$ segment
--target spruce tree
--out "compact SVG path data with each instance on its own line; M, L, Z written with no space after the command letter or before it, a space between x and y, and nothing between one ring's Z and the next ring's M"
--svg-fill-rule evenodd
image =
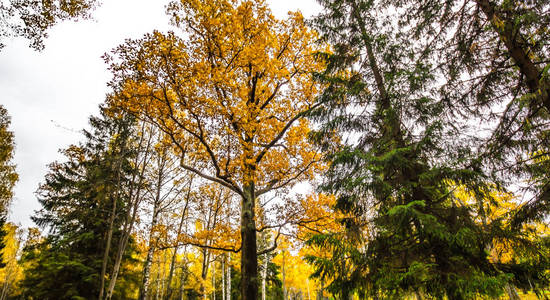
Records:
M402 28L409 28L406 33L411 39L422 38L430 41L429 46L422 50L425 56L430 57L438 66L437 72L441 79L440 91L449 103L466 118L479 124L487 124L488 137L480 140L478 157L489 175L504 185L520 185L527 201L516 214L514 224L519 229L521 224L544 219L550 211L550 173L547 164L550 151L550 84L549 69L550 48L547 41L550 37L550 4L544 0L524 1L499 0L451 1L446 0L428 1L416 0L406 1L384 0L380 5L393 5L400 11L397 18Z
M320 100L323 106L310 116L320 124L320 130L312 137L328 151L330 166L323 189L337 195L337 208L348 217L342 219L346 232L315 236L309 243L323 247L333 253L331 258L308 257L317 268L316 275L332 278L329 289L340 294L340 299L347 299L352 292L375 297L399 298L408 293L419 293L438 298L471 299L481 295L496 296L503 292L503 286L512 279L512 267L504 271L488 259L487 247L499 234L521 240L499 222L485 223L476 222L474 215L484 212L479 208L461 203L453 197L453 186L464 186L481 199L494 186L483 173L472 144L476 141L462 134L464 129L454 108L438 87L439 74L431 56L420 50L429 49L430 41L412 37L403 30L396 17L400 12L382 2L355 0L321 0L325 10L313 21L325 39L334 45L333 53L319 54L327 60L328 68L316 77L328 86ZM335 135L340 135L342 146L334 146Z
M102 116L90 118L91 131L84 131L85 141L78 146L74 145L62 151L68 161L52 163L44 183L40 185L37 193L42 207L31 219L40 227L49 229L49 233L43 242L26 248L23 259L28 265L22 285L26 296L36 299L93 299L98 297L100 286L100 276L113 208L115 204L112 240L116 241L121 234L121 229L126 207L127 187L134 168L129 162L133 154L131 147L133 120L126 116L112 117L105 114L102 109ZM120 284L114 298L126 299L124 286L137 285L137 276L122 269ZM107 262L110 267L117 249L111 246ZM131 242L126 252L127 259L135 249Z

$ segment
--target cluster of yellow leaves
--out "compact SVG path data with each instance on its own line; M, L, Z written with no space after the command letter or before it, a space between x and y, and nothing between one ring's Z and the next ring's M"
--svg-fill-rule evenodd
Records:
M317 294L320 289L320 285L317 280L309 278L314 271L313 267L303 260L306 248L297 249L289 240L283 237L280 243L279 251L272 261L274 263L279 266L279 278L283 281L283 263L284 265L284 285L287 291L289 298L297 298L301 293L302 299L317 299Z
M189 230L183 233L178 237L176 242L181 244L204 245L221 249L238 249L241 242L240 232L230 225L232 211L230 205L232 198L232 194L226 189L216 184L205 184L199 187L198 195L194 198L192 205L193 209L192 220L194 224L194 230Z
M492 221L500 219L505 222L509 222L510 213L517 210L519 206L518 200L513 194L500 192L496 190L490 190L484 198L479 200L472 191L468 191L464 186L458 186L454 191L454 196L461 204L474 207L483 205L483 213L479 213L476 217L477 222L486 224ZM504 239L493 240L493 244L490 250L490 257L493 262L509 263L516 255L514 245L511 241ZM523 224L523 232L529 233L528 239L533 240L537 237L550 234L550 229L547 224L539 223Z
M306 138L311 126L301 115L313 106L321 87L311 79L312 72L322 70L324 65L314 58L314 53L319 50L316 33L307 28L301 13L290 13L287 20L276 20L264 1L210 0L188 0L173 3L168 7L174 22L183 32L184 40L173 33L164 34L155 32L138 41L131 41L114 51L120 60L108 58L115 77L112 83L115 93L108 99L114 107L120 107L149 119L168 133L178 152L205 164L219 177L229 177L242 184L253 180L259 188L277 182L284 182L298 177L305 178L311 177L321 167L319 154Z
M306 240L309 235L317 233L338 232L343 229L338 221L343 217L342 213L334 210L333 208L335 204L336 199L334 195L328 195L320 193L322 194L312 194L308 195L303 199L301 201L301 206L303 210L300 221L298 223L298 237Z
M12 223L6 223L3 228L7 233L3 241L5 246L2 250L2 258L6 266L0 269L0 285L2 294L6 293L6 295L14 296L16 295L11 295L11 290L15 290L15 286L23 277L23 268L17 261L20 254L19 252L21 248L20 242L21 240L21 233L18 227Z

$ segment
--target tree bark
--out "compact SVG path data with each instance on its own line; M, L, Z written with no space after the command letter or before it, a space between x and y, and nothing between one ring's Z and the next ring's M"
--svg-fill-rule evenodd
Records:
M221 265L221 279L222 287L221 292L222 296L222 300L225 300L225 279L226 275L225 268L225 260L226 258L224 253L222 258Z
M212 300L215 300L216 298L216 288L215 271L215 261L213 261L212 264Z
M107 292L106 299L111 299L113 294L122 261L123 255L126 249L135 221L138 208L141 201L141 193L145 170L146 170L151 142L151 137L148 138L144 151L144 155L139 174L133 176L129 193L129 206L133 209L128 209L122 234L122 236L119 241L118 249L114 264L112 275L109 284ZM138 154L135 159L135 166L140 166ZM142 147L143 137L142 137L138 145L139 149L143 149ZM143 134L145 126L145 122L142 126L141 131ZM136 182L136 176L138 176L137 183Z
M115 216L116 215L117 201L113 196L111 201L113 201L111 213L109 221L109 229L108 227L106 246L104 253L101 272L100 277L100 289L98 299L101 300L103 299L103 297L105 286L105 280L107 265L111 244L114 224Z
M155 246L153 242L154 236L154 228L158 221L158 212L155 204L153 211L153 215L151 223L151 228L149 234L149 242L150 244L148 248L146 259L143 269L143 275L142 286L141 286L138 299L141 300L147 299L148 294L149 290L150 280L150 275L153 255Z
M526 42L521 33L514 29L514 25L511 20L507 19L498 13L495 8L495 4L488 0L477 0L478 7L481 9L495 30L499 35L501 41L505 44L508 54L515 62L520 70L521 74L525 76L525 83L531 93L539 93L542 99L542 103L548 112L550 112L550 83L547 81L541 84L541 77L542 73L529 56L528 51L524 46ZM496 23L500 21L504 21L503 27Z
M282 254L282 279L283 295L283 299L286 300L287 300L287 295L286 282L286 278L285 261L285 252L283 249Z
M268 260L268 256L269 255L265 254L264 261L264 265L262 279L262 300L266 300L266 282L267 272Z
M255 188L253 182L250 182L244 187L241 208L241 237L242 241L241 256L241 290L242 300L258 300L258 265L257 254L256 233L255 214L254 210L255 206Z
M179 248L177 244L174 250L171 261L169 275L167 281L167 285L168 285L167 289L166 300L170 299L173 292L173 289L171 288L171 284L174 272L176 262L177 254ZM186 202L184 208L182 212L182 216L179 223L176 237L178 238L180 235L182 231L183 225L185 221L185 217L187 212L192 185L193 179L193 177L191 177L188 190L186 197Z
M517 293L515 289L511 284L507 284L506 287L506 291L508 295L510 300L521 300L521 299Z
M227 273L226 278L227 282L226 287L226 300L231 300L231 267L230 263L231 257L229 254L227 257Z
M202 295L205 300L207 299L206 287L205 286L208 270L209 267L210 253L206 248L203 248L202 251L203 259L201 275L201 282L200 291Z

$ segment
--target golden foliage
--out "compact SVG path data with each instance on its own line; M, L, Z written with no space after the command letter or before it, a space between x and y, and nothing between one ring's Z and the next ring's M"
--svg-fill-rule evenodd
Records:
M315 105L315 98L321 87L311 79L312 72L323 70L323 65L314 58L314 53L319 50L316 33L307 28L301 13L290 13L286 20L275 19L264 1L210 0L191 0L172 3L168 9L173 17L173 23L182 30L185 40L172 33L154 32L139 40L130 41L113 51L117 58L107 56L115 77L111 84L115 92L109 99L110 104L149 119L167 133L179 154L209 170L208 175L234 190L253 181L259 193L287 185L298 178L309 179L321 167L319 154L306 138L310 130L309 122L302 118L304 113Z

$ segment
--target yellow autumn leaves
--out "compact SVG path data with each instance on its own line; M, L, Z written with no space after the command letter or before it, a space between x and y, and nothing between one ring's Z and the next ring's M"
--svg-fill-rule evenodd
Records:
M174 3L168 8L174 23L182 31L181 38L174 33L154 32L139 40L130 41L113 51L117 58L107 57L115 77L111 83L115 93L109 99L112 106L119 107L148 119L161 128L174 142L176 151L200 161L216 176L228 177L241 184L252 179L258 187L299 177L304 178L311 177L320 166L318 153L307 140L310 124L303 119L303 113L312 108L321 87L311 79L312 73L323 69L323 65L314 58L314 53L319 50L316 33L307 28L300 13L290 13L287 20L275 20L264 1L247 1L225 0L195 1L188 0Z

